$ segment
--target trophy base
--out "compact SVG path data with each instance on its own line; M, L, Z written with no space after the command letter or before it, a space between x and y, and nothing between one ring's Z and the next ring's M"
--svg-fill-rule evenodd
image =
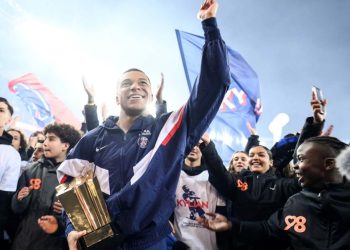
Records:
M89 247L109 237L113 236L113 231L110 225L108 224L92 232L87 234L88 235L83 236L83 238L87 247Z
M116 247L122 243L124 238L122 235L115 233L113 229L110 224L108 224L94 231L89 233L81 238L79 241L79 249L93 250L102 249L106 250L111 249L116 249Z

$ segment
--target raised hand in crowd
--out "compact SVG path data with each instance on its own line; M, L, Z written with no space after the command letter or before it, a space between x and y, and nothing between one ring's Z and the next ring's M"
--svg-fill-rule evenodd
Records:
M213 0L207 0L205 1L204 1L197 15L197 16L200 20L204 20L213 17L215 17L217 12L218 6L218 5L217 1Z
M249 131L251 135L257 135L257 131L256 128L252 127L251 123L250 123L248 120L246 124L248 131Z
M83 76L82 80L85 92L86 92L88 97L88 101L87 105L84 106L84 113L86 125L87 132L95 128L99 125L99 122L97 114L97 107L95 104L95 99L94 101L95 93L94 87L93 85L89 85L84 77Z
M211 141L209 133L205 132L202 136L201 139L203 143L207 146L210 142Z
M158 86L157 85L156 94L156 101L155 105L156 113L156 117L158 118L162 115L166 113L167 113L167 104L165 100L163 98L164 80L164 75L165 74L161 73L161 80Z
M106 121L106 120L108 116L108 110L107 106L105 102L103 102L101 108L101 114L103 122Z
M85 92L87 93L88 97L88 103L89 105L93 105L94 103L95 92L94 87L91 83L90 86L86 81L85 77L83 77L82 80Z
M330 125L328 128L321 133L321 136L331 136L332 133L334 128L334 125Z
M321 110L323 109L323 111L327 104L327 100L326 99L322 100L318 100L314 92L312 92L311 107L312 107L313 113L314 122L319 123L323 122L325 119L326 113ZM322 107L323 105L323 108Z
M247 143L244 150L244 151L247 155L249 151L252 147L260 145L259 136L255 127L254 129L249 121L247 121L246 124L247 128L250 133L250 135L248 139Z
M163 97L164 81L164 75L165 74L161 73L161 80L158 86L157 85L156 96L156 102L160 104L163 103Z
M17 199L20 201L24 199L24 198L28 196L33 188L33 186L28 186L30 187L24 187L18 192Z

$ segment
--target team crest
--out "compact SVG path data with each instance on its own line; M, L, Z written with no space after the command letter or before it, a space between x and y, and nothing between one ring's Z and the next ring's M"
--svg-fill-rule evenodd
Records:
M147 137L143 136L139 137L139 138L137 142L140 148L146 148L149 141Z

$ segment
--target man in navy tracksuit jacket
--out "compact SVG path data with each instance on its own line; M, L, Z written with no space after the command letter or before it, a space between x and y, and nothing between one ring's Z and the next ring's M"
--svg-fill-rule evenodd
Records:
M209 125L218 110L229 85L229 70L226 54L226 46L217 27L215 16L218 7L216 1L207 1L201 8L199 14L201 18L206 40L203 50L201 72L186 104L178 110L156 119L147 114L146 106L152 99L151 88L149 78L141 71L137 69L131 69L125 72L118 81L117 103L121 106L120 117L111 117L102 125L88 133L69 154L66 161L60 166L58 176L61 182L65 181L67 176L78 176L83 174L89 169L94 169L102 190L107 195L106 202L114 225L126 238L121 249L166 249L165 238L171 231L168 220L172 213L175 206L175 191L184 158L197 143ZM82 236L85 232L76 232L68 221L66 232L71 249L75 247L77 239Z

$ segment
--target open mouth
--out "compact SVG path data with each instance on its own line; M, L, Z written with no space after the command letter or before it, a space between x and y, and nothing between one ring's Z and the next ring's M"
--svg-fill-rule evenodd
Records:
M252 162L251 167L253 167L257 168L261 167L261 166L260 162Z
M298 177L298 182L301 183L305 182L304 181L304 177L299 173L301 172L295 172L297 179Z
M144 98L144 96L136 94L132 94L134 95L131 95L127 98L130 100L140 100Z

